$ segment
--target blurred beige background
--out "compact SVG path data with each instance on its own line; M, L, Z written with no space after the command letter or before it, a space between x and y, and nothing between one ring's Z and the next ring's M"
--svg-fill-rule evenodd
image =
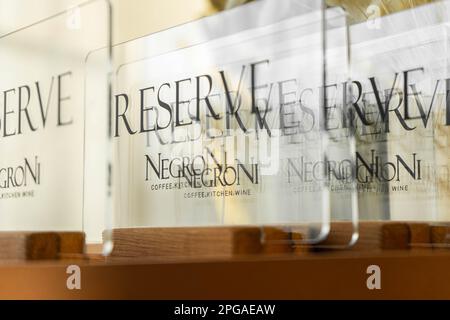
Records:
M113 11L114 31L113 42L118 43L138 37L196 19L230 7L235 6L250 0L128 0L111 0ZM32 22L44 18L87 0L0 0L0 35L27 25ZM380 15L383 15L409 8L433 1L434 0L327 0L328 5L342 5L349 13L349 19L352 24L366 20L372 13L369 6L374 5L380 8Z

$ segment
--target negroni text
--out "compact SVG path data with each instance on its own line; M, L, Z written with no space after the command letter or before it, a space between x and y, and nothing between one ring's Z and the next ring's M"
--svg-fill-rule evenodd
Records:
M31 184L39 185L40 183L41 164L37 156L33 159L24 158L23 162L17 165L5 167L0 168L0 188L3 189L12 188L25 187Z

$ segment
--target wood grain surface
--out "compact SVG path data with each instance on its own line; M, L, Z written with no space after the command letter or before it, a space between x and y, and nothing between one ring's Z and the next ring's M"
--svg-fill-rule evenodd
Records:
M422 222L397 222L365 221L355 225L349 222L334 222L330 224L330 230L327 236L319 242L311 243L310 229L305 225L292 226L240 227L162 228L134 228L114 229L113 234L114 247L112 257L136 258L155 257L230 257L242 255L265 255L288 254L304 255L337 250L344 250L356 252L379 252L387 250L403 250L407 251L441 249L447 249L449 228L445 226L437 226Z
M0 232L0 260L35 260L58 259L67 255L82 255L85 251L85 234L81 232Z

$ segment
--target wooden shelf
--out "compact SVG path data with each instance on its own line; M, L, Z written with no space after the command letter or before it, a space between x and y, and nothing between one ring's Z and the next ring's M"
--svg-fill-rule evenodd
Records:
M302 226L286 228L250 228L118 229L114 230L114 250L112 256L105 258L100 255L101 246L84 246L84 233L15 233L3 234L3 251L9 259L0 259L0 299L251 299L450 299L450 246L448 237L450 233L447 225L432 225L421 222L365 222L359 224L359 240L353 247L340 250L349 242L353 227L350 223L333 223L328 238L318 245L299 245L306 232ZM74 264L81 267L81 290L70 290L66 288L67 267ZM372 265L381 267L381 290L368 290L366 283L368 277L367 268Z
M358 252L337 252L318 253L305 256L281 255L209 259L182 259L172 260L157 258L151 260L127 259L73 259L53 261L29 262L3 262L0 266L0 298L5 299L258 299L450 299L450 253L446 250L429 250L424 252L410 251L387 251L374 254ZM67 290L66 285L66 267L72 264L80 265L82 277L82 290ZM374 264L381 267L381 290L368 290L366 286L367 274L367 267Z

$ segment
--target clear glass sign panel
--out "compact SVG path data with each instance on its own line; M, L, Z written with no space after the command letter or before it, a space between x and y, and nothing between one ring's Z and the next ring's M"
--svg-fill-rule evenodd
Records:
M233 225L299 227L304 235L302 243L318 242L327 236L332 215L330 205L329 162L345 155L327 154L326 149L341 142L350 151L349 139L336 137L333 144L323 122L325 106L334 101L324 98L324 84L327 76L340 83L347 81L347 33L345 15L337 9L322 10L322 1L267 1L255 2L207 18L114 46L115 64L112 125L114 150L113 165L114 227L174 227L227 226ZM344 220L353 221L357 218L351 209L339 215Z
M449 220L449 176L448 172L449 158L448 136L449 114L448 92L449 88L449 45L448 28L450 8L448 2L444 1L418 7L351 27L353 110L357 143L357 176L359 196L360 218L364 220L425 221L439 224Z
M0 140L1 151L0 164L0 229L25 231L48 230L89 230L88 239L101 237L104 212L96 211L85 202L84 192L94 185L103 185L102 190L106 189L106 179L101 180L106 174L105 160L90 162L97 157L103 157L107 139L108 75L110 66L109 53L90 58L90 52L109 46L110 36L110 9L107 1L88 1L78 6L7 34L0 35ZM100 216L83 220L83 212L87 210ZM98 152L86 147L85 141L95 141ZM102 223L89 228L85 224L96 219ZM100 203L106 199L106 191L96 200ZM90 169L90 174L86 176L85 168ZM98 165L95 172L92 165Z

